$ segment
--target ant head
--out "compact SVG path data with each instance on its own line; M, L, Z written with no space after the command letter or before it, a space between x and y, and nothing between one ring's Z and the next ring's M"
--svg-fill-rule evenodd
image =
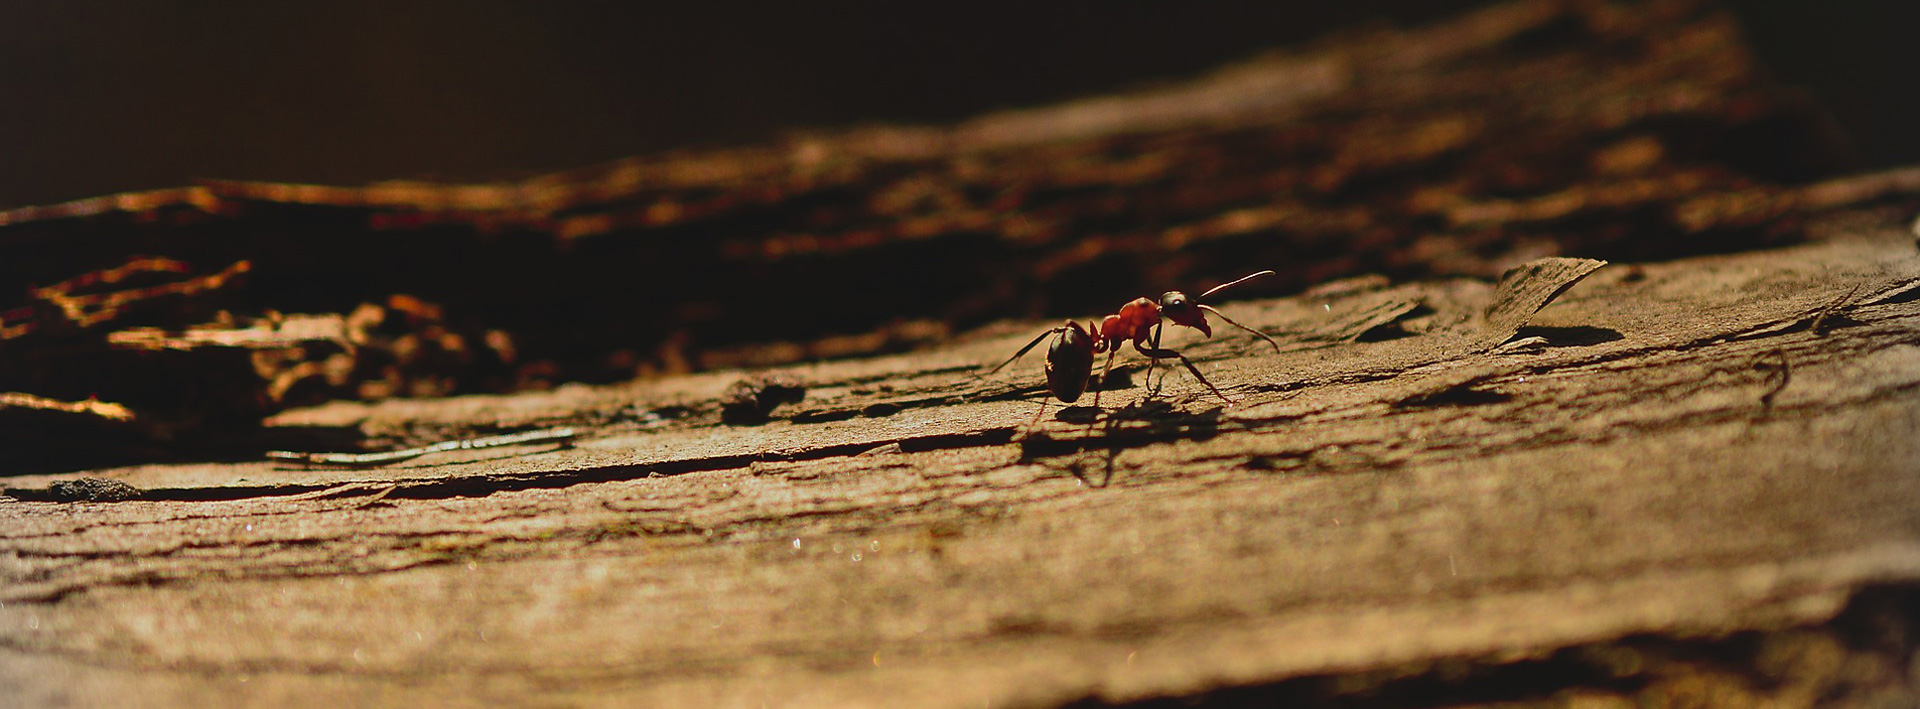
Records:
M1204 312L1196 301L1180 291L1168 291L1161 296L1159 304L1162 315L1176 324L1193 328L1210 337L1211 329Z

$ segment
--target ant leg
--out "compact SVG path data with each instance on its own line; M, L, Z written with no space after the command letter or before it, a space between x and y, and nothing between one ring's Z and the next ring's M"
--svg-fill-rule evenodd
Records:
M1095 389L1095 394L1093 405L1097 411L1099 408L1099 400L1102 392L1107 386L1108 382L1107 378L1115 358L1118 352L1119 346L1115 345L1109 352L1109 356L1106 361L1101 374L1099 388Z
M1264 333L1236 322L1215 308L1200 303L1199 308L1213 314L1229 324L1253 334L1265 340L1275 348L1276 352L1282 351L1280 347L1274 339ZM1157 337L1154 345L1158 347Z
M1156 397L1164 390L1166 379L1172 376L1173 372L1170 367L1168 371L1162 374L1160 380L1152 385L1149 398ZM1157 364L1157 360L1149 359L1150 363Z
M1143 376L1143 380L1147 388L1149 398L1156 397L1159 393L1161 387L1153 385L1151 376L1157 365L1158 360L1149 357L1147 368ZM1156 350L1160 349L1160 345L1164 322L1156 321L1150 335L1152 349ZM1161 381L1161 386L1164 386L1165 374ZM1136 350L1139 344L1136 342Z
M1191 361L1182 354L1174 350L1157 348L1147 349L1136 342L1135 346L1143 355L1153 359L1177 359L1204 385L1214 394L1230 405L1235 402L1222 393L1208 380L1204 376Z
M1049 336L1067 329L1063 326L1050 329L1042 333L1022 348L1006 361L988 371L985 375L991 375L1015 361L1028 352Z

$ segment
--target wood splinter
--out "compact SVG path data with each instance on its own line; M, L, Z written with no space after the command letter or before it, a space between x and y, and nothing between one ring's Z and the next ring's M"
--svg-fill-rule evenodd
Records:
M409 460L433 453L461 450L481 449L533 443L556 442L568 445L579 434L574 428L563 427L478 438L446 441L420 447L375 453L311 453L288 451L270 451L265 454L268 459L312 465L324 465L348 467L375 467Z

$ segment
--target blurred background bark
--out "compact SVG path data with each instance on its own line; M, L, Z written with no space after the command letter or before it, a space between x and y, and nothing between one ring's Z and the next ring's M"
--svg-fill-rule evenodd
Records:
M1363 0L1345 3L1226 1L1205 3L1067 1L1038 5L1000 0L937 7L859 0L770 7L762 3L635 4L606 2L535 3L353 0L322 5L214 1L181 5L119 0L13 4L0 9L0 91L12 108L0 114L7 169L0 172L0 209L217 178L349 184L396 178L486 179L562 169L668 148L764 141L801 127L834 127L866 122L928 123L1186 78L1228 62L1353 26L1424 23L1490 3L1485 0ZM1784 84L1804 87L1846 127L1862 167L1920 162L1920 105L1906 71L1920 62L1908 31L1920 23L1920 6L1895 0L1819 4L1781 0L1740 0L1731 4L1764 66Z

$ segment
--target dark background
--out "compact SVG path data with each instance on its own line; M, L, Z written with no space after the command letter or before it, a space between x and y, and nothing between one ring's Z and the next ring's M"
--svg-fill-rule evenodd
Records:
M1278 46L1367 22L1417 23L1487 3L1468 0L1373 0L1345 3L1124 1L984 2L931 5L877 1L745 4L587 2L359 1L303 4L230 0L197 2L108 1L10 4L0 10L0 207L61 201L126 190L176 186L198 177L350 184L390 178L489 179L568 168L664 149L757 141L792 130L880 122L927 123L1177 79ZM1920 162L1920 100L1910 72L1920 61L1911 33L1920 18L1920 3L1885 0L1832 3L1750 0L1735 3L1763 60L1779 79L1811 90L1851 135L1861 168Z

